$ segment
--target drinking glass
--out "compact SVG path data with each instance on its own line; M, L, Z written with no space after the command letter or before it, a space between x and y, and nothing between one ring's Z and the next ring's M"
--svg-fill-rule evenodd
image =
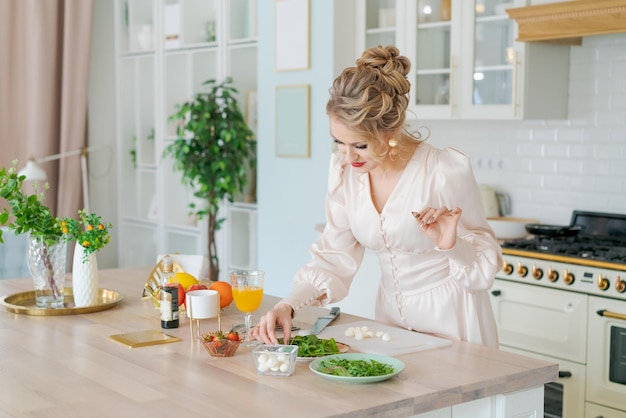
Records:
M259 308L262 302L264 283L264 272L256 270L242 270L230 272L231 277L232 293L235 304L238 309L245 314L245 339L242 346L253 346L260 343L254 340L250 340L249 334L251 326L251 314Z

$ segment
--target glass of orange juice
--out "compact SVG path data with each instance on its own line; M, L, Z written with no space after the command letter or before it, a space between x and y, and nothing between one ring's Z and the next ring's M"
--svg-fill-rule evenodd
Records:
M257 341L251 340L249 336L251 325L251 314L259 308L262 302L264 285L264 272L256 270L240 270L238 271L232 271L230 275L231 277L232 293L235 304L238 309L245 314L245 341L241 344L244 346L253 346L260 343Z

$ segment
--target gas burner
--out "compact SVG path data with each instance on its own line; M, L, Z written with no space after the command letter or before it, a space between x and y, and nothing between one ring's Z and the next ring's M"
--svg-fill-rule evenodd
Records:
M581 232L574 236L559 236L537 235L527 239L507 241L501 244L505 254L507 249L513 249L527 252L566 257L581 260L589 260L622 264L626 264L626 215L622 215L590 212L574 211L571 222L571 226L581 226Z
M534 237L529 239L512 241L507 241L502 244L502 249L513 249L539 253L591 260L603 261L626 264L626 242L623 240L607 239L600 239L596 237L578 237L576 241L569 238L556 239L552 238L547 239Z

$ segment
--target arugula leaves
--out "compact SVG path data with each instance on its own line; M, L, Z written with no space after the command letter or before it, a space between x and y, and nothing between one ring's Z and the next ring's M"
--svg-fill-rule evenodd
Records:
M340 352L338 347L334 338L326 339L322 339L312 334L304 336L295 336L290 339L289 344L298 346L298 357L319 357L331 354L337 354ZM282 338L278 340L282 345Z
M317 371L327 374L338 376L365 377L386 375L394 372L393 366L373 360L353 360L332 358L320 362L320 366Z

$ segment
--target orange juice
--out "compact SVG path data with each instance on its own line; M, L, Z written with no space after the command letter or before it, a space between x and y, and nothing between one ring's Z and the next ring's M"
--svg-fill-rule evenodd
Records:
M250 286L251 287L232 287L232 294L237 308L242 312L246 313L250 313L256 310L260 307L262 301L263 293L263 288Z

